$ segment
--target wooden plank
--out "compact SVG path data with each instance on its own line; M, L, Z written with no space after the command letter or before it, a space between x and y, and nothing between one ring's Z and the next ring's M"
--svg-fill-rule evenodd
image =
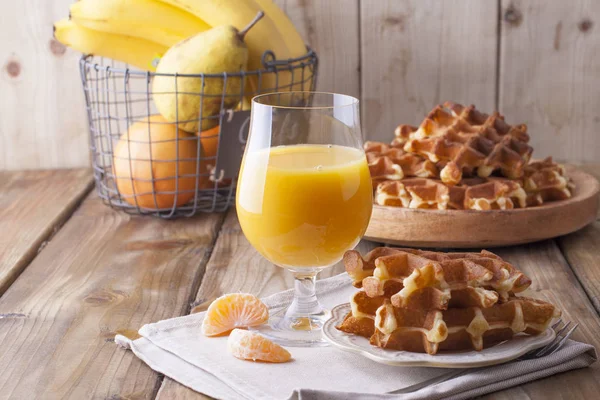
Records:
M457 0L450 1L420 0L361 0L362 120L366 137L372 140L389 141L397 124L419 124L434 105L447 100L476 105L482 110L493 111L495 102L497 43L497 3L493 1L483 1L473 2Z
M86 169L70 170L15 172L0 172L0 296L4 293L35 256L42 245L64 221L67 220L88 191L91 190L93 180L90 171Z
M525 272L533 281L532 286L524 295L545 299L553 303L562 310L562 317L564 321L572 321L580 324L573 336L573 339L589 343L600 349L600 338L597 334L600 330L600 319L575 276L554 241L546 241L531 245L500 249L494 251ZM533 382L499 393L501 399L516 399L529 398L534 399L557 398L566 398L589 399L596 398L600 388L600 381L596 378L600 372L600 365L596 362L591 367L567 372ZM495 399L497 395L494 393L483 398Z
M53 39L53 22L68 16L68 7L73 0L54 0L44 3L43 7L32 7L31 2L6 2L0 21L4 33L0 42L0 63L2 67L0 83L0 107L2 114L0 121L0 170L83 167L89 165L87 122L78 64L80 54L65 47Z
M319 72L317 84L317 90L322 91L348 94L356 97L360 97L360 64L359 11L358 0L276 0L275 2L286 12L303 38L317 53L319 57Z
M583 229L572 234L559 238L557 241L566 259L585 290L591 302L599 314L600 312L600 251L600 222L597 221Z
M225 293L234 292L248 292L262 297L293 287L293 275L285 270L275 266L258 254L245 238L242 232L234 209L227 216L209 262L199 290L196 297L195 312L204 311L215 298ZM165 378L157 398L161 400L172 399L201 399L206 397L191 390L168 378ZM323 271L318 277L322 278L329 277L344 272L344 267L341 262ZM375 247L375 243L362 241L357 248L362 252L366 252Z
M96 196L91 195L0 300L0 313L12 315L0 320L0 394L12 398L63 398L67 399L110 398L151 399L158 388L159 376L131 353L118 348L111 341L116 333L134 332L143 324L180 315L188 311L223 218L223 214L203 214L195 218L167 221L151 217L129 216L104 206Z
M565 2L551 2L540 0L502 0L501 55L499 89L499 108L506 116L509 122L528 124L536 157L552 155L557 158L592 162L597 160L600 149L600 142L597 138L600 115L600 98L597 94L600 83L600 75L596 67L600 62L600 37L597 24L600 20L600 1L576 0Z

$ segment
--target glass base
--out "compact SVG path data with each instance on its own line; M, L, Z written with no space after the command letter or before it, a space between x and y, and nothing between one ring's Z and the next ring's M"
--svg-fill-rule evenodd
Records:
M250 328L252 330L260 333L274 342L283 346L292 347L320 347L329 345L322 335L322 329L324 322L331 316L328 310L321 309L320 312L306 316L287 316L286 309L270 317L267 324Z

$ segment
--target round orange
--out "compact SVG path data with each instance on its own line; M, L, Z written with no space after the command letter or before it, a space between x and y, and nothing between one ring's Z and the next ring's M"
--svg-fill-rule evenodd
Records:
M168 123L161 115L153 115L141 121L133 124L128 131L121 136L114 150L113 157L113 168L116 179L117 188L123 199L132 205L150 209L161 209L184 205L195 196L196 181L195 177L197 164L198 144L196 137L176 128L175 124Z

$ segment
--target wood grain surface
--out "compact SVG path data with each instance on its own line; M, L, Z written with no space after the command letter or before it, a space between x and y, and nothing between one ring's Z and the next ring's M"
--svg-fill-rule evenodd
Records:
M321 91L341 93L356 97L360 97L360 37L358 5L358 0L276 0L275 2L284 10L293 22L298 31L309 45L317 52L319 59L317 90Z
M575 185L572 197L566 200L546 203L541 206L521 209L481 211L473 210L426 210L374 205L372 218L365 236L370 240L405 246L450 248L491 247L527 243L555 237L573 232L594 221L599 211L599 203L600 183L592 176L572 166L567 166L567 174Z
M396 126L400 124L419 124L433 106L447 100L477 105L481 110L493 110L495 105L497 26L497 3L493 1L472 2L457 0L448 1L396 0L361 0L361 23L362 119L365 136L371 140L390 141Z
M190 303L194 301L194 312L205 310L211 300L225 292L246 291L263 296L291 287L291 274L271 264L256 253L243 236L233 209L226 215L201 215L195 218L166 221L117 213L105 206L92 193L53 237L0 299L0 398L139 399L202 399L206 397L154 372L130 352L119 349L111 342L116 332L131 336L144 323L184 314L190 311ZM561 238L528 245L493 250L529 274L533 281L532 287L524 294L549 300L563 310L563 318L580 324L573 338L600 347L598 252L600 241L600 222L596 222L581 231ZM595 399L600 389L600 364L588 368L572 371L485 396L486 399L522 399L570 398ZM68 202L69 196L63 197L16 177L22 173L2 173L0 179L0 204L6 212L0 212L0 226L3 232L20 223L7 224L6 220L14 217L16 206L29 198L43 197L55 203ZM323 272L324 277L344 271L340 264ZM76 188L76 181L89 182L89 175L67 179ZM363 253L374 247L373 243L362 241L359 249ZM59 171L48 174L63 175L62 180L74 171ZM74 207L62 206L67 215ZM36 252L35 241L30 241Z
M600 151L600 141L598 137L598 124L600 120L600 97L598 93L600 74L596 66L600 63L600 36L597 31L600 20L600 1L590 1L501 0L501 14L502 18L500 42L501 46L499 72L499 110L506 115L507 121L517 123L524 122L528 125L535 157L542 158L550 155L563 159L597 162Z
M597 221L583 229L570 235L565 236L558 239L558 243L567 261L584 288L593 306L600 314L600 222Z
M49 1L32 1L3 2L4 10L0 17L2 32L0 43L0 170L85 167L89 166L89 157L86 113L78 63L81 54L67 48L53 38L53 22L68 16L68 7L73 0L53 0Z
M73 170L41 171L18 172L12 173L0 172L0 297L36 255L42 245L60 226L72 213L92 186L92 178L91 171L86 169Z
M112 342L115 334L134 332L144 324L186 313L197 289L223 217L219 214L201 215L196 218L168 221L146 217L132 217L108 208L93 194L88 198L51 241L0 299L0 375L0 397L20 399L149 399L154 397L159 383L159 376L131 353L120 349Z
M361 96L363 130L366 138L389 140L394 127L400 123L418 123L435 104L448 99L475 105L487 112L499 108L511 123L528 123L537 156L553 155L561 159L595 161L600 150L597 128L600 121L600 73L596 67L600 59L600 3L596 1L495 0L483 1L459 0L275 0L287 13L307 42L316 49L320 59L318 89ZM7 2L0 19L5 34L0 41L0 108L3 112L0 122L0 169L49 168L89 165L87 124L77 62L80 55L52 39L52 22L68 16L68 7L72 0L50 0L41 7L33 7L31 2Z
M196 306L193 311L197 312L204 311L215 298L229 292L247 292L262 297L293 287L293 278L291 273L274 265L257 253L244 236L242 232L234 210L230 210L223 225L196 298ZM206 397L198 394L169 378L165 378L157 398L162 400L173 399L201 399ZM334 266L326 269L319 274L319 278L331 277L344 271L344 264L340 262ZM363 241L358 246L359 251L366 252L375 247L374 243Z
M522 295L545 299L561 309L563 320L580 324L573 335L573 339L589 343L600 349L600 318L585 293L582 287L554 241L545 241L534 244L494 250L494 252L521 269L532 279L532 286ZM527 398L536 399L551 399L555 398L574 399L595 399L600 391L600 382L597 378L600 373L600 364L597 362L588 368L571 371L533 382L501 392L503 397L509 399ZM485 397L491 399L496 399L496 392Z

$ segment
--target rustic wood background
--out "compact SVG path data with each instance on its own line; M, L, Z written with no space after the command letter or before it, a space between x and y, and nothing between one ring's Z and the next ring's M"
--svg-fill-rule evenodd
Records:
M600 0L483 0L275 0L288 14L320 57L319 90L340 92L360 97L362 101L364 136L370 139L389 140L395 126L401 123L417 124L435 104L448 100L474 104L486 111L498 109L505 114L508 122L529 124L536 157L552 155L561 160L597 161L600 154L600 141L597 134L600 114ZM1 14L0 65L0 170L73 167L89 165L87 125L77 61L80 55L52 40L52 22L68 15L68 6L73 0L0 1L4 6Z

